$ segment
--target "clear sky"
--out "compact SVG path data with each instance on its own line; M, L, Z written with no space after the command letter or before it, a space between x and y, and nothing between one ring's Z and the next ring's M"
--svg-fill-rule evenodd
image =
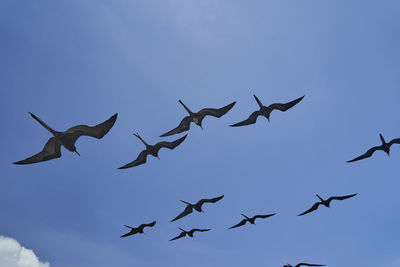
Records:
M0 235L15 239L24 247L33 250L40 260L56 267L160 266L281 266L287 263L308 262L344 267L400 267L399 192L400 146L393 146L391 156L379 151L368 159L353 163L345 162L380 144L379 132L388 140L400 137L400 52L400 1L313 0L223 1L214 0L114 1L25 1L3 0L0 4L0 92L1 122ZM116 124L102 140L82 136L76 144L81 157L62 148L63 157L47 162L24 166L10 164L39 152L51 135L26 113L32 112L60 132L76 124L98 124L118 112ZM195 111L207 107L220 107L237 100L233 109L221 119L206 117L203 122L204 131L193 125L186 140L173 151L161 150L159 160L150 156L146 165L124 170L116 169L134 159L145 146L131 134L137 130L148 143L178 139L182 134L160 139L159 135L175 127L186 114L178 99ZM232 129L228 125L244 119L257 108L253 93L264 103L286 102L306 94L304 100L287 112L272 112L270 124L263 117L254 125ZM191 202L225 194L220 203L204 206L205 214L194 213L173 223L168 222L185 208L180 199ZM302 217L295 216L310 207L317 200L315 193L325 197L359 193L355 198L340 202ZM241 220L240 214L278 213L273 217L233 230L226 229ZM122 224L135 226L157 220L156 227L145 229L146 234L120 239L127 230ZM212 228L210 232L171 242L167 241L179 233L178 228Z

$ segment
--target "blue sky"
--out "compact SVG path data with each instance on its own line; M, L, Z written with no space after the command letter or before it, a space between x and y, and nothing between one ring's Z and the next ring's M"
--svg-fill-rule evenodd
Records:
M0 78L1 130L0 234L17 240L23 246L33 250L40 260L56 267L119 266L280 266L287 263L308 262L339 266L392 267L400 265L400 242L398 205L400 146L393 146L390 158L378 151L372 158L351 164L345 163L380 142L379 132L388 140L399 138L400 62L400 5L399 1L307 0L246 1L188 0L145 1L5 1L0 2ZM29 110L58 131L79 124L97 124L118 111L119 116L113 129L101 140L82 138L76 144L81 157L62 149L63 158L27 166L17 166L10 163L25 158L41 150L50 134L28 115ZM144 147L131 133L138 131L148 143L178 139L181 135L162 139L157 136L177 126L186 113L178 99L195 111L205 107L221 107L233 101L238 102L227 115L219 119L207 117L203 122L204 131L193 125L186 140L173 151L160 151L160 160L150 157L145 165L125 170L115 169L133 160ZM263 119L249 127L231 128L227 126L245 118L258 107L252 94L257 95L263 103L284 102L306 95L302 102L287 112L273 112L270 123ZM225 194L218 204L205 206L205 214L195 213L173 223L168 222L185 208L179 198L190 202ZM357 193L358 196L302 217L295 216L308 208L317 200L315 193L325 197ZM278 213L274 217L232 230L226 229L241 220L240 214ZM118 237L126 232L123 224L136 225L157 220L156 227L146 229L146 234L123 239ZM211 228L212 231L172 242L167 241L179 233L178 228Z

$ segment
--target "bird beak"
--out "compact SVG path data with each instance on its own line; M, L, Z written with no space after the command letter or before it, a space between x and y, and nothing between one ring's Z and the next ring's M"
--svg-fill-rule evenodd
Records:
M80 156L80 153L79 152L75 150L74 152Z
M156 156L157 159L160 160L159 156Z
M203 130L203 127L200 125L199 125L202 130Z

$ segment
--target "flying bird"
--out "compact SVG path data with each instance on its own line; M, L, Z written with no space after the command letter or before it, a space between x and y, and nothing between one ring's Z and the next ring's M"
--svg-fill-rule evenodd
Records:
M138 133L134 133L135 136L140 140L141 140L146 147L146 149L141 152L135 160L117 169L124 169L133 167L146 163L147 155L151 155L159 159L158 153L161 148L167 148L172 150L173 149L183 142L187 136L187 135L184 136L174 141L170 142L162 141L164 142L159 142L154 145L150 145L145 142Z
M293 267L308 266L324 266L326 265L312 264L304 263L300 263L298 264L294 266L293 266L289 264L284 265L283 267Z
M248 222L255 225L255 220L258 218L267 218L275 215L275 213L272 214L264 215L256 215L251 218L250 218L243 214L241 214L241 215L246 218L242 220L237 224L227 229L231 229L242 226L246 224L246 222Z
M199 200L196 204L192 204L182 200L179 200L187 205L184 211L171 221L172 222L177 220L191 213L192 213L193 209L194 209L199 212L204 212L202 209L202 205L205 203L214 203L220 200L225 196L223 195L218 197L210 199L203 199Z
M190 237L193 237L194 232L203 232L212 230L210 229L193 229L189 231L186 231L181 228L179 228L181 231L181 233L177 236L169 240L170 241L172 241L183 237L187 235Z
M47 141L42 151L24 160L18 161L13 164L30 164L49 160L61 157L61 146L63 146L71 152L75 152L80 156L76 148L75 143L80 136L87 136L94 137L100 139L112 128L117 118L117 113L112 116L106 121L95 126L80 125L76 126L70 128L64 132L59 132L54 130L35 115L29 112L29 114L54 136Z
M346 162L352 162L364 159L372 156L373 153L378 150L382 150L387 153L388 156L390 156L390 149L391 145L396 144L400 144L400 138L394 139L388 143L387 143L381 133L380 135L379 133L382 144L383 145L373 147L368 150L367 152L360 156Z
M206 115L213 116L219 118L226 114L235 104L237 102L232 102L232 103L228 105L218 109L208 108L203 109L196 113L192 112L180 99L179 102L186 110L189 114L188 116L184 117L180 124L175 128L168 132L161 135L160 137L163 137L172 135L187 131L190 129L190 123L193 122L197 125L202 129L202 121Z
M119 237L125 237L139 233L142 234L144 233L143 229L145 228L143 227L153 227L156 223L156 221L154 221L148 224L141 224L139 227L135 228L127 225L123 225L126 227L131 229L130 232L127 233Z
M333 200L342 200L350 198L355 196L359 193L355 193L355 194L343 196L333 196L329 198L326 200L322 199L319 195L315 195L321 200L320 202L316 202L311 208L304 212L298 215L299 216L301 216L316 210L318 209L319 205L323 205L329 208L330 206L330 202Z
M273 110L279 110L284 112L291 108L301 101L305 96L303 96L290 102L284 104L280 103L275 103L265 107L257 97L256 95L253 95L258 104L260 108L260 109L252 113L247 119L229 126L234 127L235 127L248 125L256 123L258 116L263 116L270 120L270 115Z

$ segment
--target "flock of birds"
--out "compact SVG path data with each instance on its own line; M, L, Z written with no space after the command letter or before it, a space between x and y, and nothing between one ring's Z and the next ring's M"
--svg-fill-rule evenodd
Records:
M80 125L72 127L63 132L56 131L49 126L35 115L29 112L29 114L53 135L47 142L41 152L25 159L13 163L19 165L36 163L61 157L61 146L80 155L75 145L78 138L82 136L88 136L100 139L108 133L115 123L117 118L117 114L115 114L105 121L95 126ZM219 109L207 108L202 109L196 113L192 112L180 99L179 102L189 114L183 118L177 127L159 136L164 137L181 133L189 130L192 122L202 128L202 121L207 116L211 116L219 118L223 116L232 109L236 102L233 102ZM159 159L158 153L161 148L173 149L181 144L186 139L187 134L182 137L171 142L163 141L159 142L154 145L148 145L138 133L133 133L147 148L140 152L136 159L117 169L124 169L131 168L146 163L147 156L151 155ZM256 123L259 116L264 116L269 122L271 111L276 110L284 112L296 105L305 97L303 96L287 103L275 103L265 107L260 100L254 95L255 100L259 106L259 109L250 114L248 118L235 124L229 126L236 127L244 126ZM209 199L202 199L194 204L181 200L186 206L184 210L170 222L176 221L192 213L194 210L198 212L203 212L202 207L205 203L215 203L221 200L224 195ZM385 141L384 137L380 134L382 144L371 148L363 154L347 162L352 162L364 159L370 157L376 150L381 150L390 155L390 149L393 144L400 144L400 138L394 139L389 142ZM312 207L297 216L302 216L318 209L320 205L330 208L330 203L334 200L343 200L351 198L357 195L357 193L343 196L332 196L325 200L318 195L316 195L320 201L316 202ZM256 219L263 219L277 215L273 212L272 214L258 215L251 217L241 214L244 218L238 223L228 228L231 229L244 226L247 222L254 225ZM123 225L131 230L120 237L126 237L131 235L144 233L144 227L155 227L156 221L134 227ZM173 241L182 238L186 236L193 237L195 232L206 232L212 229L199 229L195 228L187 231L179 227L180 233L169 241ZM288 264L282 267L318 266L324 266L326 265L304 263L300 263L294 266Z

